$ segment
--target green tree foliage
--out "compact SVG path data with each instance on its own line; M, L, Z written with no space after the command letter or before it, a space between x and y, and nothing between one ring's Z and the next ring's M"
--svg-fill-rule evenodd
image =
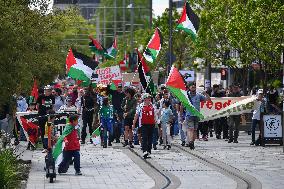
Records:
M198 42L195 49L195 56L207 59L214 64L236 65L236 60L232 59L228 59L227 55L228 51L233 49L238 51L240 55L240 62L244 67L248 67L255 60L262 62L268 70L272 71L279 68L281 45L284 41L283 39L284 23L284 6L283 1L279 0L211 0L207 1L199 0L193 0L193 5L198 6L201 20L201 26L198 32Z
M18 94L22 92L30 93L33 82L33 78L36 77L41 85L49 83L59 74L64 74L65 70L65 59L68 49L72 47L84 50L88 49L87 40L85 43L86 47L83 47L78 43L68 40L69 35L80 32L79 26L88 27L87 22L82 19L77 10L71 9L64 11L57 10L52 13L47 12L47 4L45 0L40 1L18 0L0 0L0 31L0 69L2 72L0 75L0 104L8 101L13 94ZM38 9L32 11L31 7L35 7L30 4L35 2Z

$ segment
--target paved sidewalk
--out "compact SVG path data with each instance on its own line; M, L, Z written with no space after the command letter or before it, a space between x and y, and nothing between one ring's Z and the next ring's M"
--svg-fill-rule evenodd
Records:
M230 144L223 140L217 140L215 137L209 138L209 141L196 141L196 150L208 156L215 158L244 172L248 174L253 176L262 183L262 189L280 189L284 188L284 159L283 146L276 145L263 147L259 146L250 146L251 136L244 132L241 131L238 144L230 143Z
M125 154L119 149L107 148L107 149L89 144L81 146L81 170L83 174L82 176L74 176L75 171L72 165L66 174L58 175L57 176L55 183L49 183L45 177L45 173L43 169L44 165L44 155L40 151L36 151L33 153L32 166L27 185L27 189L64 189L62 188L69 189L73 188L76 189L108 189L113 188L117 189L136 188L152 188L155 184L154 180L144 173L142 169L137 165Z

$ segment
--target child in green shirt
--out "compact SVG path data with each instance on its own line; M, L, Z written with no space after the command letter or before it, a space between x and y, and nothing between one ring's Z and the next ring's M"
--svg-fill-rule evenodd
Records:
M108 142L108 146L112 146L111 142L110 138L111 139L113 132L113 114L114 114L113 110L113 106L109 104L109 101L108 97L104 97L102 105L99 111L100 119L101 129L103 136L103 148L106 148L107 146L107 142ZM107 140L108 138L108 141Z

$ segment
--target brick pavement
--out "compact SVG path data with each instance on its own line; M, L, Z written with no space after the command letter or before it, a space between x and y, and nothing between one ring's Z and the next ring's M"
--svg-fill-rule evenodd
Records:
M39 151L33 152L32 167L29 179L26 187L34 189L39 188L74 188L78 189L85 188L151 188L155 186L155 181L143 171L139 165L123 152L121 144L115 144L116 147L104 149L88 144L81 147L81 163L83 176L74 176L74 170L72 166L69 169L68 174L64 175L57 175L57 179L55 183L49 183L45 176L43 169L44 165L44 155ZM284 182L284 154L280 146L257 147L249 145L250 141L250 136L245 133L240 133L239 144L229 144L223 140L218 140L214 138L209 138L209 141L196 141L196 151L200 152L209 157L212 157L236 168L248 174L253 176L261 182L264 189L278 189L283 188ZM236 188L237 184L234 180L224 175L210 167L201 163L195 158L175 148L168 150L163 150L161 146L158 146L158 150L152 152L152 159L148 161L153 162L159 165L162 172L172 174L179 180L180 184L179 188L208 188L212 189L216 188L225 189ZM179 143L177 135L173 143ZM142 154L137 145L135 151Z
M83 174L82 176L74 176L75 171L72 165L66 174L58 175L57 176L55 183L49 183L45 176L45 172L43 171L44 163L44 155L39 151L34 151L33 156L31 169L27 185L27 189L60 189L64 188L69 189L73 188L82 189L103 188L101 189L119 188L123 189L128 188L152 188L155 184L154 180L144 173L142 169L130 159L127 155L123 153L121 149L117 149L109 148L105 149L88 144L88 145L81 146L81 170Z

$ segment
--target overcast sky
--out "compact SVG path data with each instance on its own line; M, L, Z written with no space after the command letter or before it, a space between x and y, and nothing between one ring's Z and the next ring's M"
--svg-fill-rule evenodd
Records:
M168 0L152 0L153 4L152 8L153 8L154 13L155 17L160 16L161 16L165 9L168 8L169 2Z

